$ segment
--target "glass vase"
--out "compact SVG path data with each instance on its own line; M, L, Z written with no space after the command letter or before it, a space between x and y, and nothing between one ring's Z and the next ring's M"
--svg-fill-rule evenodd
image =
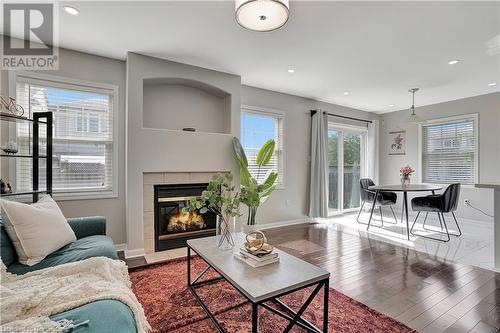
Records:
M222 250L228 250L232 249L235 245L234 239L235 225L235 217L226 216L222 215L217 215L216 222L216 239L218 248Z
M401 185L404 187L410 185L410 176L408 175L403 175L401 178Z

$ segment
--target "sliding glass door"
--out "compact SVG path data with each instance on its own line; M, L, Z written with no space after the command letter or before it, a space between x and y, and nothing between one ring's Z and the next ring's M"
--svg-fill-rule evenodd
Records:
M360 205L360 192L359 181L363 176L365 172L366 142L366 130L361 128L338 126L333 124L329 126L328 135L329 157L329 214L334 215L358 209Z

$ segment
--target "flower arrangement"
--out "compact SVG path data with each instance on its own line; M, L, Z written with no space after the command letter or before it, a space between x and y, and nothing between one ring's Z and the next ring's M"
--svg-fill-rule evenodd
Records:
M409 185L410 183L410 175L415 171L411 166L407 165L400 169L401 180L401 184L403 187Z
M400 169L400 175L404 177L408 177L415 171L410 165L406 165Z

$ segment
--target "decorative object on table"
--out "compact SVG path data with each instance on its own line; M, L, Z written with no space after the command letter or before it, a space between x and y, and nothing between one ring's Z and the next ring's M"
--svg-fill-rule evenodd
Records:
M17 143L13 141L9 141L3 148L0 148L2 150L7 154L16 154L18 151Z
M10 184L9 183L5 183L3 179L0 179L0 188L1 194L9 194L13 192L13 190Z
M1 113L5 113L19 117L22 117L24 114L24 109L21 105L17 104L15 99L11 97L8 97L0 95L0 111Z
M406 135L406 131L391 131L390 133L389 131L391 146L390 144L390 148L389 155L404 155L405 153Z
M261 168L268 165L274 153L275 147L275 141L271 139L264 143L260 149L255 159L255 163L258 167L257 172L257 178L253 177L250 172L247 158L243 148L239 140L235 137L233 140L233 145L235 157L240 167L240 174L241 186L240 201L248 207L248 212L247 225L255 225L255 218L258 207L266 201L275 188L275 183L279 174L274 171L268 171L263 181L259 183Z
M410 177L413 172L415 172L415 171L411 166L407 165L400 169L401 180L401 184L402 186L406 186L410 184Z
M206 190L203 191L199 199L191 199L188 204L184 209L186 211L193 211L198 210L202 215L209 211L217 215L217 222L216 231L218 246L220 249L227 250L232 248L235 244L232 234L235 228L235 218L242 215L239 213L240 197L239 193L235 192L235 187L231 184L233 177L231 173L227 174L222 174L215 175L209 183Z
M275 247L267 243L267 239L265 235L262 231L256 230L250 232L246 234L246 240L241 248L239 253L235 253L234 256L238 259L255 268L265 266L279 261L279 257L277 252L273 252Z

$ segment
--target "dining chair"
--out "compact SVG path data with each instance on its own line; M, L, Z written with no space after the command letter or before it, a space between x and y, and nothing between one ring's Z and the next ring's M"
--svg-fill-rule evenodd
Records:
M460 191L460 183L450 184L442 194L435 194L422 197L414 197L411 201L412 210L417 211L417 215L410 230L410 233L415 236L446 242L450 241L450 235L458 237L462 235L458 222L454 213L457 209L459 201ZM447 236L446 240L439 238L413 233L413 229L418 219L421 212L425 212L426 214L422 226L424 230L431 231L442 234L446 234ZM428 214L432 212L437 213L441 229L441 231L432 230L424 227L428 216ZM450 212L458 229L457 233L450 232L447 226L444 214ZM445 230L443 233L443 225Z
M374 186L375 184L372 179L368 178L361 178L360 181L360 195L362 203L356 220L359 224L369 225L369 223L360 222L359 218L362 211L365 203L372 204L375 196L376 191L369 190L369 186ZM379 192L376 202L376 206L378 206L380 216L381 220L381 228L384 224L382 208L387 206L390 208L396 223L389 222L392 224L397 224L397 220L392 206L396 204L397 200L397 194L394 192Z

